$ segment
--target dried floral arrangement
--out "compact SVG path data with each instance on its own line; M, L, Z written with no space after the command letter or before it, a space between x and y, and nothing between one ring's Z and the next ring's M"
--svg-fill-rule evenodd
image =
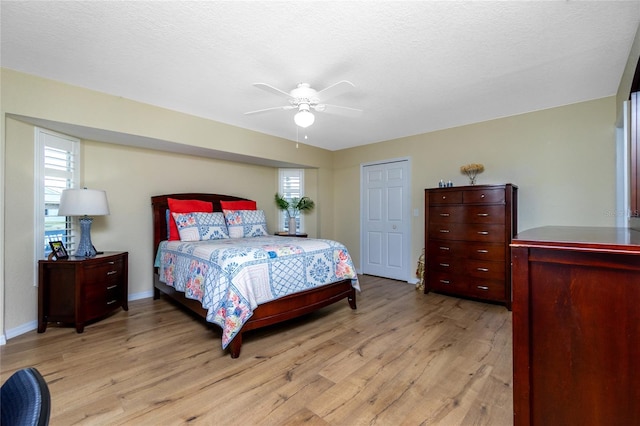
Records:
M482 173L484 170L484 165L477 163L472 163L460 167L460 172L468 176L470 180L470 185L475 185L476 177L478 173Z

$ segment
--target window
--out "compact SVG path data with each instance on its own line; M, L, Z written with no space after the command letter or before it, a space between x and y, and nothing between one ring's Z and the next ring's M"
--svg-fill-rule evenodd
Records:
M290 200L294 198L300 199L304 194L304 169L279 169L279 189L278 191L285 199ZM282 210L279 215L279 222L282 229L286 231L289 230L287 214ZM302 215L298 214L296 218L297 230L299 232L303 232L304 224Z
M62 191L67 188L79 187L79 153L80 141L75 138L36 127L35 132L35 198L35 217L36 259L48 256L51 251L49 241L62 241L69 253L74 252L76 229L70 217L58 216L58 209Z

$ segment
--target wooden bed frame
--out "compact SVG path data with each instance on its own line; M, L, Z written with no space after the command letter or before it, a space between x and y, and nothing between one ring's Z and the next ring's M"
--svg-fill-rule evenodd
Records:
M327 285L311 289L277 299L260 305L253 311L253 315L244 325L228 346L232 358L237 358L240 353L243 332L279 323L311 312L346 298L351 308L356 310L356 294L349 278ZM187 200L200 200L213 202L213 211L222 211L220 201L241 201L246 199L238 197L218 194L187 193L162 195L151 197L153 212L153 249L154 257L161 241L166 240L167 234L166 211L168 207L168 198ZM198 301L186 298L183 293L159 281L158 268L154 268L154 299L159 299L162 293L205 319L207 312Z

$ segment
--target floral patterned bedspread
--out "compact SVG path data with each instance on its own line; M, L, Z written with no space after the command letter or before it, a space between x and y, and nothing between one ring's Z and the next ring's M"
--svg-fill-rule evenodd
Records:
M239 331L258 305L292 293L350 278L354 288L360 290L356 272L350 256L345 246L332 240L271 236L190 242L174 241L162 241L156 256L155 266L159 268L159 280L184 293L187 298L199 300L208 312L206 320L222 327L222 348L226 347Z

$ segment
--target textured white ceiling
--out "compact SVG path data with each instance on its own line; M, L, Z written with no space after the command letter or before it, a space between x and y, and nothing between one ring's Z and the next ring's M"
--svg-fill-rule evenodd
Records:
M640 19L640 1L506 1L496 2L474 1L287 1L203 1L199 2L157 1L101 2L91 1L1 2L1 66L91 89L334 150L609 96L616 93ZM286 104L280 97L251 86L256 82L267 83L288 92L299 82L307 82L319 90L344 78L354 83L356 88L328 102L365 110L359 118L316 113L316 124L297 134L292 110L245 116L244 112Z

